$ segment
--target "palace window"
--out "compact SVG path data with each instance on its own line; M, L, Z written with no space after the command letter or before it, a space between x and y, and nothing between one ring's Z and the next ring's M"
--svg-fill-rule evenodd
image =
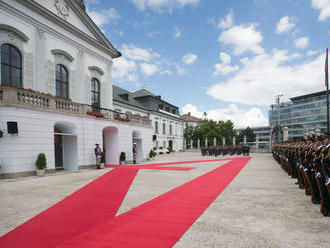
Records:
M158 122L156 120L155 125L155 132L157 135L158 131Z
M68 73L67 68L60 64L57 64L56 67L56 96L58 96L67 98L69 97L68 90Z
M9 44L3 44L1 47L1 84L11 86L22 87L22 56L19 50L13 46Z
M163 123L163 134L166 134L166 125L167 124Z
M100 107L100 85L99 81L95 78L92 78L91 81L91 103L93 111L99 111Z
M170 135L172 135L172 125L170 123L169 130Z

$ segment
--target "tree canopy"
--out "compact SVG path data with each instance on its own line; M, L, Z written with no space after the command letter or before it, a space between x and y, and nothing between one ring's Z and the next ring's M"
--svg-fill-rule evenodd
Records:
M201 143L200 144L202 148L205 144L205 139L207 138L209 142L207 143L212 146L215 137L217 141L217 145L222 145L222 138L224 137L226 140L226 144L232 144L232 140L233 136L237 137L237 133L234 129L234 125L231 120L225 121L221 121L217 122L213 120L204 119L199 126L195 127L187 125L186 126L184 134L185 139L189 142L192 140L195 142L199 139Z
M247 140L247 142L254 142L256 139L256 135L252 129L248 127L247 128L241 131L238 136L237 141L238 144L244 141L244 136L246 136Z

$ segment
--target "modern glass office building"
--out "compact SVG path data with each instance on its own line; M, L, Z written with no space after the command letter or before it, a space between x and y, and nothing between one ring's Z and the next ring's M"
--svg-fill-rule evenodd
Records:
M292 101L280 103L279 105L271 105L269 111L269 123L271 127L272 127L279 123L282 126L287 126L289 129L289 139L294 140L303 137L306 132L319 127L323 133L327 128L326 91L325 91L315 93L291 98L289 99Z

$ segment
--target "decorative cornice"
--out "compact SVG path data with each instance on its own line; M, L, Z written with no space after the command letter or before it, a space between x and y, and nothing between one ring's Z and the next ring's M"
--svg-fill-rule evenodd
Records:
M26 6L32 9L44 17L56 23L68 31L87 41L91 44L110 55L113 59L114 58L121 56L120 52L114 49L110 42L106 43L102 37L101 39L100 35L96 35L96 37L99 38L99 41L83 32L76 27L47 9L39 4L32 0L16 0ZM79 10L76 13L80 11L83 12L80 7L75 5L75 1L71 1L65 0L68 5L71 6L73 10L78 9L74 7L78 7ZM94 34L97 32L90 31ZM80 13L79 17L83 16ZM88 26L89 27L91 26L91 22ZM85 13L86 17L88 15ZM83 23L86 25L86 22Z
M76 48L85 52L86 53L96 57L105 63L111 66L113 62L109 59L80 44L68 37L64 35L56 30L51 28L43 23L35 19L28 16L24 13L8 5L1 1L0 2L0 8L4 10L4 11L13 15L19 18L36 27L36 28L40 28L44 30L46 32L52 35L57 37L63 41L71 45ZM95 46L97 45L94 46L100 49L100 50L105 52L102 48L101 46Z
M61 15L62 18L66 20L69 15L70 10L67 5L65 1L63 0L55 0L55 6L57 10L59 15Z
M116 52L116 56L114 58L122 56L121 55L121 53L117 50L114 47L103 33L99 28L89 16L80 6L78 2L70 0L65 0L70 7L71 5L71 7L75 13L80 19L98 39L100 39L105 45L109 47Z
M100 68L96 66L91 66L87 68L91 71L95 71L97 72L102 76L104 73L104 71Z
M74 58L68 53L62 50L58 49L53 49L55 50L51 50L52 54L57 55L61 55L68 59L71 63L72 62L74 61Z
M23 41L26 42L29 40L28 36L27 36L22 32L14 27L13 27L9 25L4 24L0 24L0 30L3 30L13 33Z

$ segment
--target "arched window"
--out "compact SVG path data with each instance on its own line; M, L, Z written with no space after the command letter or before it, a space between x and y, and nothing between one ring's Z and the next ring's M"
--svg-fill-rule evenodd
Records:
M56 67L56 96L64 97L67 98L69 97L68 90L68 72L66 68L62 65L61 64L57 64Z
M19 50L13 46L9 44L3 44L1 47L1 84L11 86L22 87L22 56Z
M95 78L92 78L91 83L91 101L92 107L94 111L99 111L100 105L100 85L99 81Z

